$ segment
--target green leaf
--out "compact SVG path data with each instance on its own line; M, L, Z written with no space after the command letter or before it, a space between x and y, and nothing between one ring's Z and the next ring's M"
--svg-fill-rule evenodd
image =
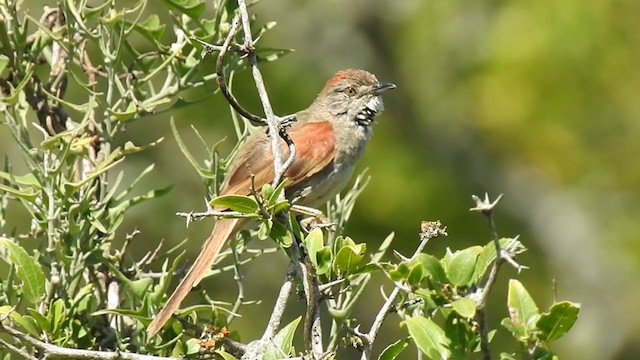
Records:
M195 339L194 338L187 340L185 344L186 348L185 354L186 356L199 354L200 350L199 339Z
M288 200L284 200L279 202L268 208L271 212L274 215L279 213L290 208L290 204Z
M0 184L0 191L1 191L14 195L30 202L32 202L37 198L40 193L39 191L35 191L32 189L19 190L5 185L4 184Z
M577 319L580 309L580 304L567 301L557 303L553 304L548 312L542 314L537 322L537 327L540 331L539 338L545 341L552 341L560 338L573 326Z
M533 353L530 358L533 360L558 360L558 356L556 355L551 351L543 347L539 346L538 346L534 349Z
M140 112L141 112L134 101L130 101L125 109L122 111L110 108L107 109L108 114L114 117L118 121L123 122L129 120L133 118Z
M253 196L247 196L231 194L229 195L225 195L219 196L213 199L210 203L211 206L221 209L228 209L246 214L254 213L258 210L259 206Z
M407 278L407 281L410 286L419 286L424 277L422 264L415 264L410 270L409 274Z
M424 305L423 305L425 313L430 313L442 307L435 302L433 297L436 295L434 290L424 288L420 288L415 291L416 295L420 296L422 298Z
M345 274L355 272L362 261L366 250L366 244L358 244L356 245L350 245L344 246L337 252L335 260L334 267L338 273Z
M174 118L171 116L170 123L170 127L175 139L178 146L182 153L191 165L201 178L206 179L212 179L213 177L206 169L201 167L198 163L194 156L190 153L180 135L176 127Z
M402 281L406 279L409 275L410 271L408 264L403 262L403 263L398 264L396 268L388 273L390 277L392 281Z
M266 240L270 235L273 224L273 220L269 219L265 219L267 220L262 221L258 229L257 236L260 240Z
M35 260L21 247L7 238L0 237L0 246L7 248L9 255L9 259L16 269L18 278L22 281L22 289L25 299L32 304L36 304L41 300L45 293L46 282L44 273Z
M500 356L500 360L517 360L517 358L510 354L506 353L501 353Z
M7 66L9 62L9 58L5 55L1 54L0 57L0 76L1 74Z
M466 318L471 318L475 316L477 305L475 301L468 298L463 298L456 300L451 303L453 310L457 312L461 317Z
M116 309L104 309L91 313L91 316L112 315L126 316L139 321L146 326L151 322L151 319L147 316L143 314L143 310L138 310Z
M449 281L447 277L444 269L441 262L433 256L428 254L420 253L415 256L412 261L411 264L415 262L420 262L424 269L425 274L429 276L435 281L439 283L448 283Z
M509 282L508 299L507 303L511 322L513 326L514 336L521 340L526 340L530 337L529 329L533 327L536 323L532 323L539 315L539 311L533 299L522 284L522 283L512 278Z
M291 234L287 228L282 224L277 221L273 223L271 230L270 236L276 243L285 248L291 247L293 239Z
M26 309L41 329L46 332L49 333L51 332L51 326L49 320L43 315L34 309L30 308Z
M316 274L321 275L327 274L331 271L332 259L332 252L330 247L324 245L316 254L316 259L318 264L316 270Z
M463 360L467 358L467 354L471 346L474 335L468 324L458 317L452 312L447 318L445 325L445 333L450 342L449 350L450 349L452 353L452 358L458 360L458 359Z
M142 299L150 291L148 291L153 283L153 280L150 278L144 278L135 280L128 283L128 286L133 293L136 298Z
M9 172L0 171L0 178L1 178L11 183L15 183L15 184L24 186L33 187L39 189L43 188L42 187L33 173L28 173L24 175L19 175L17 176L13 174L7 173Z
M237 360L237 358L223 350L216 350L215 353L219 355L224 359L222 360Z
M199 18L205 10L205 3L201 2L197 0L159 0L168 9L177 11L183 13L192 18L195 19Z
M277 333L273 339L271 346L267 350L261 359L274 359L272 360L281 359L293 353L293 347L292 345L295 332L301 320L301 317L298 317L288 324Z
M405 320L409 333L420 350L426 355L434 359L445 359L451 356L450 350L448 349L449 341L446 336L444 330L441 328L430 319L419 316L414 317L409 317Z
M495 244L492 240L486 245L485 245L483 250L478 257L476 264L475 270L472 278L471 283L474 283L482 279L490 265L496 258L496 249ZM505 247L510 245L513 246L512 242L515 241L517 242L516 248L524 249L523 245L519 241L512 238L500 238L499 241L500 247L504 249Z
M378 358L378 360L392 360L396 359L399 354L409 345L410 338L403 338L391 344L385 348Z
M304 238L304 243L307 249L308 254L310 259L317 269L318 268L317 253L324 245L323 234L321 228L315 228Z
M48 321L51 326L51 333L56 334L65 317L65 307L63 299L56 299L51 305L48 312L47 317Z
M256 55L258 62L269 62L274 61L284 56L294 52L294 49L283 49L275 48L261 47L256 49Z
M160 41L165 30L166 25L161 23L159 18L156 14L151 14L147 19L142 22L135 23L133 24L135 28L139 33L152 42L156 41Z
M3 306L0 306L0 318L4 318L5 316L9 315L13 321L19 325L28 333L33 336L39 337L40 335L39 326L33 318L29 316L23 316L15 311L14 307L7 305Z
M270 183L265 183L262 187L261 191L260 193L263 199L270 199L271 195L272 196L274 192L274 190ZM266 202L267 206L272 205L270 202L271 201L268 201Z
M447 275L453 285L458 286L466 286L470 285L475 269L477 259L479 255L484 249L480 246L474 246L454 253L446 269Z
M263 195L266 198L268 207L269 206L275 206L280 195L284 190L286 186L291 182L288 178L284 178L280 183L273 191L269 196Z

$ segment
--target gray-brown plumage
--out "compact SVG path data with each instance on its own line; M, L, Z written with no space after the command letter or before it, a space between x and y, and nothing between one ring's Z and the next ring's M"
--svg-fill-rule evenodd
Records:
M313 207L320 206L342 190L351 177L355 166L371 136L371 125L375 116L384 109L380 93L396 87L392 84L379 82L374 75L365 70L341 70L327 81L323 89L310 107L296 114L297 121L288 132L296 147L296 157L283 176L290 179L285 190L288 199L298 198L298 204ZM250 136L234 158L219 193L250 195L251 173L255 176L254 180L257 190L274 179L273 157L269 138L263 131ZM243 226L245 219L218 219L201 252L164 307L157 315L147 329L150 336L154 336L178 308L191 289L200 282L228 239ZM281 146L284 158L288 157L288 149L283 140Z

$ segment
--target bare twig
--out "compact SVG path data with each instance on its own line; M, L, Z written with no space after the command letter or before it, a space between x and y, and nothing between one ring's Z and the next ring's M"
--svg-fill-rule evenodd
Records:
M171 358L147 355L125 352L109 352L66 348L43 342L19 331L12 328L0 325L0 332L3 332L15 338L40 350L43 354L42 358L49 360L63 359L67 360L71 359L88 360L170 360ZM26 359L30 360L35 358L21 351L15 353Z
M244 36L244 47L247 52L251 67L253 77L263 108L266 118L267 125L272 139L271 144L274 161L274 173L273 186L276 187L280 182L284 173L295 157L296 150L292 140L287 134L283 125L291 119L291 116L280 118L275 115L271 106L262 75L257 65L258 61L255 51L255 44L252 35L249 20L247 5L245 0L238 0L239 10ZM281 138L285 141L289 149L289 158L283 163L279 141L276 134L279 134Z
M267 340L272 339L275 335L280 325L280 323L286 307L286 303L291 292L293 284L293 274L295 270L292 263L287 273L286 279L281 288L273 310L271 314L270 319L264 332L261 340Z
M234 109L245 118L257 124L265 124L266 120L250 112L242 107L231 93L227 85L224 69L224 58L230 46L231 41L238 29L239 17L237 14L233 20L228 34L223 44L219 49L219 54L216 63L216 79L221 92L225 98Z
M1 338L0 339L0 346L1 346L7 349L13 353L21 357L22 358L32 360L37 360L37 358L31 355L25 351L7 342Z

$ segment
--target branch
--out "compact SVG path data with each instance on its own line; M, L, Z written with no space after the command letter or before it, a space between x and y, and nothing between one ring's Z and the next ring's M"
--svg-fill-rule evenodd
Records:
M274 161L274 177L272 185L275 189L280 182L284 173L295 157L296 150L292 140L285 131L285 126L294 116L289 116L281 118L275 115L271 106L261 73L257 65L258 62L255 50L255 44L252 37L247 6L245 0L238 0L239 10L244 36L244 47L247 52L251 67L253 77L263 108L266 118L267 125L271 136L271 144ZM289 149L289 158L283 163L278 139L275 134L279 134L281 138L285 141Z
M49 360L63 359L98 360L170 360L171 358L147 355L125 352L111 352L88 350L66 348L43 342L12 328L0 325L0 331L4 332L15 338L36 348L43 352L41 358ZM36 358L2 341L0 344L12 350L17 350L18 352L13 351L26 359L34 359Z
M356 328L352 331L363 340L364 347L361 360L367 360L371 358L371 354L374 342L383 323L387 316L392 310L395 300L400 293L401 288L397 283L394 289L387 299L378 313L368 333L362 333ZM413 255L408 260L410 261L418 255L424 248L430 239L436 238L442 236L447 236L446 227L443 228L440 221L423 221L421 224L421 240Z
M269 321L261 339L264 341L268 341L274 337L280 325L283 314L286 307L286 303L291 292L293 283L293 276L294 268L292 263L289 268L286 279L281 288Z
M519 272L526 267L517 264L512 258L510 252L502 248L500 244L498 235L493 216L493 209L501 199L503 195L501 194L497 197L495 201L491 202L487 193L483 199L475 195L471 196L476 203L475 207L469 210L480 212L487 218L488 223L496 250L496 258L494 261L488 277L482 289L479 297L476 301L478 305L477 308L477 316L480 333L480 341L481 355L483 360L491 360L491 355L489 345L487 322L485 309L488 296L497 278L500 267L505 260L513 265Z

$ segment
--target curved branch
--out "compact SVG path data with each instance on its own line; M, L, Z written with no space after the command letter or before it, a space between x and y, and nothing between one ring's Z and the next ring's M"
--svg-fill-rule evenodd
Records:
M224 59L227 52L230 47L230 43L238 29L239 21L239 17L237 14L233 20L228 34L220 50L216 63L216 79L219 87L224 97L234 109L242 116L250 121L263 125L267 124L266 119L252 113L242 107L231 93L227 85L224 70Z

